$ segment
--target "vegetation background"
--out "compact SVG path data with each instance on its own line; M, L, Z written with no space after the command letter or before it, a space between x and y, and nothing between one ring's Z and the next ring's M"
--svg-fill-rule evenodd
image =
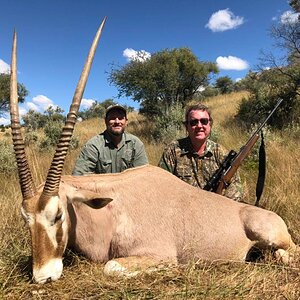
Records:
M6 164L12 168L0 170L0 299L7 299L300 299L300 258L294 267L279 265L269 253L265 253L265 258L254 263L243 263L232 261L221 261L209 263L190 264L126 279L103 276L103 264L93 263L78 254L69 251L65 254L63 275L59 281L43 285L36 285L31 282L30 237L20 213L22 197L20 192L17 174L13 166L14 162L10 162L11 154L8 150ZM290 127L273 132L266 128L265 133L267 157L267 178L261 202L261 206L276 212L285 220L295 242L300 245L300 223L299 212L300 204L299 177L300 163L299 150L300 144L299 127ZM249 95L245 92L238 92L207 98L203 101L212 109L214 120L214 137L229 150L238 150L249 138L251 131L246 131L234 121L240 102ZM153 137L153 121L135 112L130 112L128 131L139 136L144 141L151 165L157 165L165 143L158 139L155 143ZM104 129L104 121L98 118L92 118L76 124L75 135L78 140L78 147L70 150L65 165L64 174L71 173L80 149L87 140ZM40 151L39 146L31 140L27 148L27 153L35 182L40 183L44 180L52 158L53 150ZM255 188L257 172L257 148L250 155L240 169L243 182L247 192L246 202L253 204L255 200ZM11 137L8 129L1 133L1 144L11 145ZM176 135L185 136L185 131L177 128ZM2 159L6 156L1 152Z

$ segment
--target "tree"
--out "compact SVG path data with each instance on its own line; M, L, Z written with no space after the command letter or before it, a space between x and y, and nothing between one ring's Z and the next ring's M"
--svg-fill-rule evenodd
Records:
M58 107L49 106L44 112L43 114L39 112L37 112L33 110L29 110L26 114L22 116L22 119L24 123L24 127L25 127L27 131L38 130L36 129L42 128L44 129L47 123L57 122L63 125L65 118L63 114L64 110L57 106Z
M228 76L222 76L224 77L219 77L216 81L215 86L220 92L222 94L226 94L232 92L234 88L234 83L230 77Z
M296 12L300 13L300 0L290 0L289 5L290 3L290 5L294 10ZM300 15L298 15L298 19L300 20Z
M79 112L78 115L80 117L85 120L87 119L94 118L103 118L104 116L105 110L104 106L96 101L94 102L93 102L91 106L88 108L84 110ZM109 106L108 104L107 108Z
M298 20L292 17L287 16L283 21L273 26L270 31L270 35L274 39L276 48L282 53L281 57L276 57L272 52L268 53L263 53L261 58L258 72L249 74L244 82L251 94L249 101L243 101L239 109L238 117L249 125L250 121L261 119L275 104L278 98L282 98L284 100L281 106L275 113L270 121L270 125L281 128L290 124L300 124L300 23L298 14ZM289 2L296 12L299 9L300 0Z
M150 58L133 60L121 68L112 70L109 76L110 83L115 85L119 91L119 96L132 97L134 101L141 103L141 111L149 115L160 115L165 112L174 104L180 103L183 106L190 100L200 87L208 86L210 73L217 73L218 69L215 63L199 61L195 55L187 48L179 48L170 50L166 49L153 54Z
M10 97L10 75L8 74L0 73L0 115L8 111L9 107ZM24 102L25 98L28 94L27 90L23 84L18 83L18 101L22 103Z

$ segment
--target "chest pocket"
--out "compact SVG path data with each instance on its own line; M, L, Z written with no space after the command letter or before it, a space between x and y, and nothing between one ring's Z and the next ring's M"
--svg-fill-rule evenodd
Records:
M99 159L97 163L97 168L96 173L100 174L103 173L111 173L112 171L112 160L110 159Z
M133 166L134 159L135 155L135 149L133 149L129 148L125 150L121 158L122 160L122 170L124 170L128 168L132 168Z
M205 181L208 181L211 177L216 171L220 166L217 161L213 158L205 158L202 163L202 173Z
M190 159L186 157L182 157L182 159L177 161L177 164L175 170L175 175L181 179L186 182L191 183L191 182L193 178L193 172Z

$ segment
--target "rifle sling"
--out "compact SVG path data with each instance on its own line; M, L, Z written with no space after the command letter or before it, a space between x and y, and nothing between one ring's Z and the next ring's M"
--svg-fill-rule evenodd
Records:
M259 169L257 182L256 187L256 199L255 206L259 206L259 201L261 197L263 190L265 181L266 171L266 156L264 140L263 133L261 130L261 144L259 150Z

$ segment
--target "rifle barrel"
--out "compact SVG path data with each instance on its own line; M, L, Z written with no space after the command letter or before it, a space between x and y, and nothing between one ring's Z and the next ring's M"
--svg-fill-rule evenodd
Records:
M276 110L283 100L282 98L280 99L279 99L277 103L273 109L269 114L267 118L264 121L255 132L254 135L260 132L261 130L267 122L269 119L273 114Z

